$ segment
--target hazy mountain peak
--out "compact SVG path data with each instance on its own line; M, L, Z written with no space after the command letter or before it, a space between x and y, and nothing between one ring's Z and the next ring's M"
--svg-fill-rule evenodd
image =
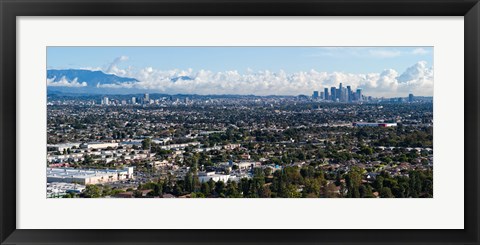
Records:
M79 93L109 93L109 89L98 88L98 84L115 84L119 85L125 83L134 83L139 82L136 78L122 77L112 74L107 74L102 71L96 71L81 69L49 69L47 72L47 80L48 92L56 92Z

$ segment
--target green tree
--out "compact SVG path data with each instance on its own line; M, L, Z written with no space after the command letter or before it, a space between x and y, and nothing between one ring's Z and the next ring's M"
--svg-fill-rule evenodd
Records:
M209 184L205 182L204 181L201 185L201 192L205 195L203 196L207 196L207 197L211 194L211 190Z
M185 177L184 182L184 189L185 191L190 193L191 192L194 190L194 185L193 176L191 172L188 172Z
M209 187L210 193L210 194L214 194L215 190L215 181L214 183L213 179L210 179L207 183Z
M190 197L193 198L204 198L206 197L203 193L199 192L193 192L195 193L191 193Z
M359 187L360 197L365 198L372 198L374 197L373 192L371 186L367 184L368 185L362 185Z
M374 188L379 191L379 190L383 188L383 184L384 178L381 176L377 176L374 182Z
M338 196L337 193L337 187L334 182L327 184L324 188L325 197L329 198L333 198Z
M360 169L356 167L353 167L350 171L345 177L345 179L347 190L347 197L355 198L359 198L361 197L359 189L361 184L362 178Z
M135 198L142 198L143 197L143 193L139 190L135 190L133 194Z
M249 179L245 178L243 178L240 180L239 187L239 191L240 189L244 197L249 197L250 195L250 183Z
M219 181L215 182L215 191L217 196L221 197L225 197L225 183L222 181Z
M145 138L142 142L142 149L146 150L149 149L150 149L151 145L151 139L149 138Z
M75 193L71 192L69 193L65 193L67 194L61 197L63 198L75 198L76 197Z
M107 186L103 186L102 189L102 194L100 195L105 196L110 196L112 194L112 190L111 187Z
M272 169L270 168L266 168L262 171L264 171L264 175L266 176L270 176L272 172Z
M423 186L424 190L424 191L429 197L433 196L433 184L432 180L428 179L427 178L424 182Z
M303 196L306 197L319 197L320 195L321 188L321 184L319 179L310 178L306 178L308 179L305 179L305 184L303 190Z
M373 154L373 152L374 152L372 148L367 146L363 146L361 150L362 154L367 155L368 155L368 156Z
M411 197L415 197L413 198L419 197L422 188L421 187L422 183L421 182L419 173L416 171L410 171L409 174L409 187L411 195Z
M270 198L272 195L272 193L269 187L267 186L263 186L263 187L259 192L259 197L262 198Z
M156 196L160 196L162 193L161 194L163 187L161 182L160 182L156 184L155 183L153 190L153 195Z
M384 187L380 189L380 197L385 198L392 198L395 196L392 193L391 189L388 187Z
M228 181L227 183L226 190L226 197L232 198L236 198L241 197L241 196L238 190L238 186L236 182L232 181Z
M302 196L301 192L298 192L297 187L295 185L289 184L286 188L286 196L284 197L291 198L298 198L302 197Z
M97 198L101 197L101 190L98 186L94 185L87 185L84 192L83 191L83 196L86 198Z

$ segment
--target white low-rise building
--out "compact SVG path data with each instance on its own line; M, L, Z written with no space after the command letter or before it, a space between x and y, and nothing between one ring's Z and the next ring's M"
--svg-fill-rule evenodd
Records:
M169 138L171 137L167 137L165 138L160 138L152 139L152 142L156 144L165 144L173 139Z
M240 170L245 170L260 166L262 164L259 162L255 162L245 161L241 161L243 162L233 163L233 165L237 165Z
M64 143L62 144L48 144L47 147L47 151L57 151L62 152L65 150L75 148L79 148L81 144L82 143Z
M78 194L84 191L86 187L85 185L82 185L74 183L54 182L52 183L47 183L47 198L61 197L69 193L74 193Z
M214 182L221 181L226 183L229 180L230 176L230 175L221 174L217 174L214 172L200 172L199 171L198 176L200 183L209 182L207 181L213 180Z
M71 160L72 161L81 161L85 158L84 157L82 153L72 153L74 154L60 155L47 155L47 162L50 163L60 163Z
M126 179L133 179L133 167L128 167L120 170L98 169L84 169L62 168L47 168L47 183L60 182L71 183L75 183L84 185L89 184L97 184L113 182Z
M105 149L110 148L108 147L115 148L119 146L119 144L118 143L102 142L90 142L88 143L84 143L80 145L81 148L94 149Z
M183 149L190 146L197 146L201 144L198 142L189 142L191 143L176 144L166 145L159 147L164 150L179 149Z

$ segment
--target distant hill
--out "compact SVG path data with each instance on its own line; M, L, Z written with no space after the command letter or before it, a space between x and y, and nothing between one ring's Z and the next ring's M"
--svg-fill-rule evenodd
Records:
M194 79L188 76L179 76L177 77L171 78L171 81L174 82L178 81L179 80L189 81L190 80L194 80Z
M121 77L111 74L107 74L101 71L96 71L77 69L56 70L52 69L47 71L47 78L49 82L49 85L47 90L49 94L55 93L98 94L107 94L114 93L118 94L135 92L130 89L117 89L101 88L96 85L101 84L119 84L128 82L131 83L139 82L137 79L125 77Z

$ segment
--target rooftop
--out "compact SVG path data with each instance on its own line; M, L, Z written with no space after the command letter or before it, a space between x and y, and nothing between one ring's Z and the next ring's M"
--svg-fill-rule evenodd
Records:
M114 169L84 169L62 168L47 168L47 177L58 177L79 178L86 178L95 176L99 176L112 174L123 173L127 172L127 170L125 169L118 170Z

